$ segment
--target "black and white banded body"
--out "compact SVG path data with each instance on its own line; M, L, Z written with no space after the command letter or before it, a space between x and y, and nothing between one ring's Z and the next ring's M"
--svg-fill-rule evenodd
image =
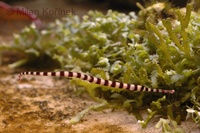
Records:
M99 78L81 73L76 72L64 71L60 71L58 72L24 72L20 73L19 77L19 81L21 79L23 75L29 75L46 76L54 76L61 77L76 78L87 81L92 83L97 84L104 86L116 88L124 89L132 91L142 91L151 92L164 93L168 93L172 94L176 91L174 90L168 90L156 89L148 88L144 86L131 84L119 82L112 81Z

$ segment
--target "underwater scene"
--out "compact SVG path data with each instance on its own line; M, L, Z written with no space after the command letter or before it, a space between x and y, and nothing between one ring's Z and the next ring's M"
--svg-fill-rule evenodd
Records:
M200 133L200 0L195 0L83 0L60 0L56 1L50 0L35 0L31 1L25 0L0 1L0 133L97 133Z

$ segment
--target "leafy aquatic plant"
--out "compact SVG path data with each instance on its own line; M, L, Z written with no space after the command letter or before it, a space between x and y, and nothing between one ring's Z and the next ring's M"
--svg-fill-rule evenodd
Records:
M112 11L108 11L106 15L99 12L90 12L81 19L76 16L70 16L62 20L58 20L54 23L49 24L46 29L40 31L33 25L22 30L20 34L15 34L15 39L12 46L1 46L1 49L11 49L16 50L24 55L24 59L18 61L10 66L15 67L39 60L42 67L42 61L51 60L52 65L57 64L56 69L70 69L82 71L104 79L142 85L152 88L169 89L173 89L176 91L174 95L168 94L165 95L161 94L142 92L132 92L96 85L76 79L73 80L79 85L84 86L88 94L95 100L100 102L100 105L90 107L79 114L76 118L72 119L72 122L76 122L87 112L91 109L96 110L101 110L107 108L124 108L135 115L144 128L155 115L160 115L178 123L182 120L186 120L186 114L191 112L188 108L194 109L192 117L195 122L199 124L199 116L194 114L199 114L200 102L200 21L200 16L191 12L191 6L188 5L185 12L173 9L175 17L164 19L160 18L158 21L153 23L147 19L144 24L144 13L137 15L133 12L127 15L122 13ZM144 119L140 112L142 110L147 110L148 117Z

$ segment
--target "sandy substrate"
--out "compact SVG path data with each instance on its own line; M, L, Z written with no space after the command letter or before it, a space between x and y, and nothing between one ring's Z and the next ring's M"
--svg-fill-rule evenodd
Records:
M91 133L95 132L102 133L160 133L162 129L155 129L155 124L158 122L159 118L155 118L149 123L148 128L142 129L133 115L128 113L123 109L111 111L110 109L106 110L97 112L91 111L78 123L73 125L69 123L69 119L77 115L77 113L90 106L98 104L88 97L88 95L86 94L80 96L76 95L75 90L79 87L70 84L68 80L64 78L42 77L38 77L28 76L24 77L19 83L17 80L19 73L7 67L0 67L0 107L1 111L0 116L0 133L30 133L28 132L36 133L38 132L43 133ZM197 125L196 125L190 121L187 121L182 123L181 127L185 128L188 133L198 133L200 130Z

